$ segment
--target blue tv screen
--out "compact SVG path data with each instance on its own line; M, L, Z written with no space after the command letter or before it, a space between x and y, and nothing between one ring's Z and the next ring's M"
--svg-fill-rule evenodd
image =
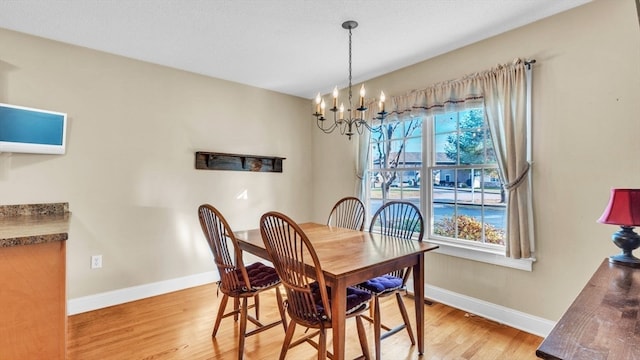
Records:
M67 115L63 113L36 109L19 106L0 103L0 152L40 153L47 154L64 154L66 147L66 129Z

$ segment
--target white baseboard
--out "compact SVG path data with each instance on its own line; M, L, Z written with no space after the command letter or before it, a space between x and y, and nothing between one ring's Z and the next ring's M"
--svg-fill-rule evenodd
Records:
M437 287L425 284L425 297L432 300L482 317L541 337L546 337L552 330L556 323L552 321L488 302L479 299L456 293Z
M486 318L541 337L546 337L554 326L554 322L515 310L464 295L426 284L424 293L427 298L482 317ZM167 293L207 284L217 281L219 277L216 271L204 273L163 281L126 288L68 300L67 315L73 315Z
M129 302L193 287L211 283L218 281L219 277L217 271L212 271L153 283L152 283L111 291L68 300L67 307L67 314L72 315Z

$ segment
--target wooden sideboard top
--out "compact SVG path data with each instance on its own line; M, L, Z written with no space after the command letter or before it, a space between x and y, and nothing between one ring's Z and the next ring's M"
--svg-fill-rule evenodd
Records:
M68 239L68 234L70 214L68 210L68 203L51 203L49 204L7 205L0 206L0 248L7 247L45 243L57 241L64 241Z
M578 359L593 360L640 359L640 269L611 263L605 259L578 296L537 350L535 355L544 359Z

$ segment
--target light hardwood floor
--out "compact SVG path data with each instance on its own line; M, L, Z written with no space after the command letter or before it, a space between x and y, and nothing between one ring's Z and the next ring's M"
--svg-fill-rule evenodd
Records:
M216 339L211 339L211 332L221 294L217 296L217 287L211 284L68 317L67 359L72 360L125 360L178 359L183 360L220 359L235 359L237 342L236 335L238 324L231 318L224 319ZM420 359L468 359L485 360L500 359L509 360L536 359L535 351L542 338L436 303L425 307L425 355ZM247 339L245 346L245 359L277 359L284 336L283 328L278 326ZM393 360L420 358L405 332L394 335L382 341L382 358ZM278 318L275 302L275 290L260 296L260 319L268 322ZM347 358L356 358L361 354L354 319L347 321ZM393 297L382 303L383 322L395 325L402 321ZM287 359L316 359L316 350L305 343L289 351ZM365 322L370 350L373 355L372 327ZM412 320L412 297L404 297ZM328 349L332 347L329 335Z

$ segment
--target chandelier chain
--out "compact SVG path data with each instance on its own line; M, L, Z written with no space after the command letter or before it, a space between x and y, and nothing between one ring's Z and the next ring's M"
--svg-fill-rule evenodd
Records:
M352 31L350 26L349 31L349 65L349 71L348 82L349 88L348 93L349 107L348 111L351 112L352 106Z

